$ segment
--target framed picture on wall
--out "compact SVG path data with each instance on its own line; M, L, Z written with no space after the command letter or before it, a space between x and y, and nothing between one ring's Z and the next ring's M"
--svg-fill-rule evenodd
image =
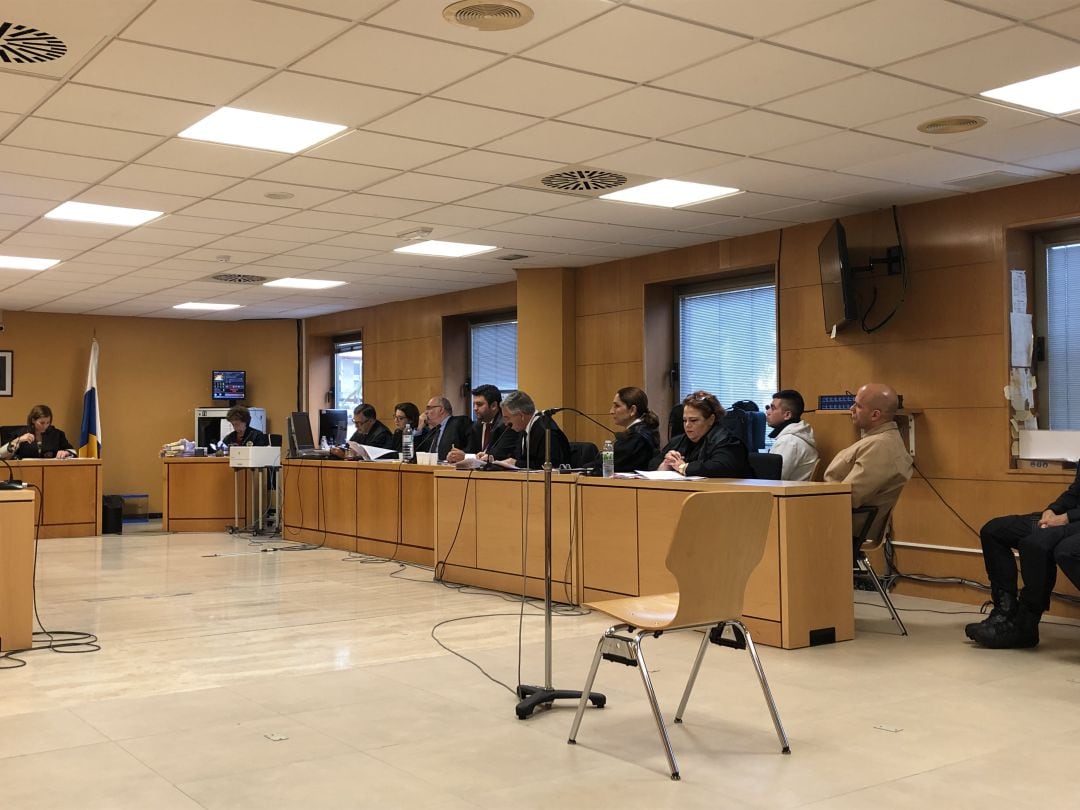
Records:
M13 370L13 351L9 350L0 350L0 396L12 396Z

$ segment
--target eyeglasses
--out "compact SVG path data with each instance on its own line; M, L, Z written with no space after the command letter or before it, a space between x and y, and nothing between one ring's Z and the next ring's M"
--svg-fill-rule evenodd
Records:
M430 411L440 409L444 406L440 404L436 405L426 405L425 407L425 411Z
M407 417L405 415L401 415L395 414L393 418L395 422L401 422L406 421Z

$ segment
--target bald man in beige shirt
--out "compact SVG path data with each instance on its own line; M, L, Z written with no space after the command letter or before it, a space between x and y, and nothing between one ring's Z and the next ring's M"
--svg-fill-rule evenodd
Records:
M900 435L894 419L898 406L898 396L891 387L878 383L869 383L859 388L850 411L853 424L862 432L862 438L836 455L824 473L824 481L850 483L852 490L852 507L875 506L880 509L867 537L876 537L886 519L888 511L896 503L902 489L912 475L912 459ZM866 518L858 515L853 521L853 534L857 534Z

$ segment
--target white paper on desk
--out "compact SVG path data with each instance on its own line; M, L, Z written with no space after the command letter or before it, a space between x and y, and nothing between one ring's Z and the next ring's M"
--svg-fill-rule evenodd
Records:
M1032 318L1031 314L1014 312L1010 316L1011 346L1011 358L1010 365L1014 367L1030 367L1032 363L1032 351L1033 341Z
M489 462L490 465L499 468L512 471L521 471L525 469L517 466L515 461L511 459L507 459L505 460L494 460Z
M377 459L387 455L393 454L395 450L360 444L352 441L348 441L347 443L350 456L369 461Z
M1027 313L1027 288L1026 271L1019 269L1011 269L1011 300L1012 304L1011 309L1012 313Z
M454 464L455 469L462 470L466 470L479 469L485 466L485 462L477 458L476 454L466 454L462 460Z
M647 471L635 470L635 473L640 477L646 480L692 481L705 480L704 476L685 476L673 471L666 470L662 471Z

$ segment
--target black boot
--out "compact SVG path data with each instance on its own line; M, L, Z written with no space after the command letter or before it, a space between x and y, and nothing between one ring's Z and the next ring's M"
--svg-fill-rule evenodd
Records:
M1017 609L1017 597L1015 593L996 589L992 589L993 609L987 618L983 621L968 624L965 628L965 633L969 639L975 640L975 633L977 628L998 624L1014 616Z
M994 624L985 622L974 630L971 635L973 640L983 647L994 649L1030 648L1039 645L1038 625L1043 611L1032 610L1025 602L1020 602L1014 616Z

